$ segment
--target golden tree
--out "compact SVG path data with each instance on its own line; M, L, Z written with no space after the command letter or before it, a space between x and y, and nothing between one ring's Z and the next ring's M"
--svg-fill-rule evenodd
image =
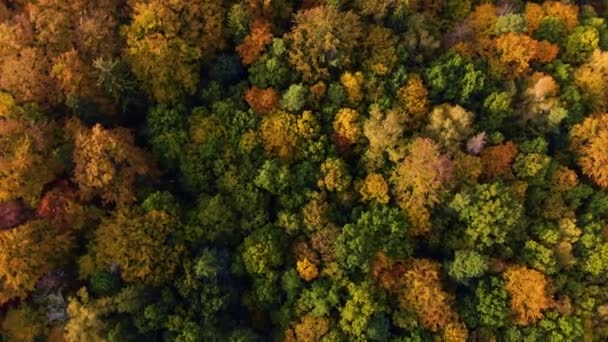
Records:
M439 145L429 138L416 138L408 145L408 156L395 168L392 180L394 185L393 189L400 207L408 213L413 226L413 231L415 235L427 233L430 229L428 209L439 202L441 193L445 188L452 175L452 162L447 155L441 154Z
M31 206L36 206L40 199L44 186L55 178L56 174L60 169L59 164L52 156L52 150L54 146L54 140L51 134L52 126L43 123L37 124L10 119L8 120L0 120L0 200L6 200L22 198Z
M297 120L295 115L281 111L265 116L260 125L260 131L265 151L269 154L285 159L292 157L295 152L298 140L297 131Z
M134 145L133 137L127 129L121 128L109 130L97 124L90 129L83 128L76 132L74 154L74 178L84 199L90 199L98 194L105 203L129 203L135 199L134 192L136 177L150 175L153 169L144 151Z
M95 243L93 254L97 267L106 269L114 263L118 265L121 272L122 279L127 282L142 282L149 285L158 286L168 280L172 279L178 268L183 247L169 242L177 227L176 219L164 211L153 210L146 213L127 210L119 210L113 217L103 220L96 232L94 239Z
M333 6L319 6L314 8L301 11L295 14L295 24L292 30L286 37L290 47L289 54L291 63L295 69L301 73L306 81L315 81L328 77L331 66L342 68L348 67L354 62L352 58L354 50L358 47L362 36L362 30L359 17L351 12L341 12Z
M581 168L583 173L589 177L602 188L608 189L608 114L600 114L586 118L583 122L573 127L570 132L570 145L572 150L576 152L578 157L577 162Z
M517 265L511 266L502 274L505 281L505 287L510 296L511 306L514 322L519 325L528 325L536 322L543 317L542 311L553 306L553 301L549 293L549 284L547 279L544 274L536 270L528 268L524 266Z
M24 299L35 287L38 280L46 273L52 270L65 261L68 253L74 245L74 240L70 231L53 229L47 220L31 220L22 225L11 229L0 231L0 280L0 305L14 299Z

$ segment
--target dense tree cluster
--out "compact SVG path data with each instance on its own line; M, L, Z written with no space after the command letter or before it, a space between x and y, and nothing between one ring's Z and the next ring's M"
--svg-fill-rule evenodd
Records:
M0 331L2 341L128 342L133 341L287 341L291 342L378 341L400 342L431 341L608 341L608 7L604 1L516 0L9 0L0 2Z

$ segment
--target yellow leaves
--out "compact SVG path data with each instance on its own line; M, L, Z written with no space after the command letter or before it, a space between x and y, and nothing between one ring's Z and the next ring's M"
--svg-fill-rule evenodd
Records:
M344 139L346 139L349 144L355 144L358 140L361 134L361 131L359 121L359 114L356 110L348 108L343 108L339 110L334 119L333 126L334 131L341 137Z
M505 287L510 296L512 313L514 322L519 325L528 325L534 323L543 317L542 311L553 306L553 301L548 293L549 291L549 284L544 274L536 270L528 268L524 266L516 265L508 268L502 275L505 280Z
M397 65L398 59L396 49L398 38L391 30L382 26L372 25L367 33L367 38L362 42L366 50L366 54L367 58L363 61L363 65L377 75L386 75Z
M260 125L260 132L265 151L269 154L274 155L283 159L288 159L294 155L298 139L297 133L296 116L286 112L280 111L264 117Z
M3 281L0 287L0 305L12 299L24 299L32 289L33 290L39 278L62 262L75 243L69 231L58 231L54 229L44 220L32 220L18 227L0 232L0 277Z
M435 332L440 330L451 323L456 323L458 319L458 314L452 310L453 296L443 290L440 278L440 268L439 264L428 259L413 259L407 265L407 269L403 274L404 286L400 290L399 302L401 306L417 315L420 322L425 328Z
M363 181L358 182L359 193L360 193L364 201L373 201L384 204L388 203L390 198L388 192L388 184L382 175L378 173L369 173Z
M590 101L597 110L604 110L608 105L608 52L604 52L596 49L586 63L577 68L574 74L574 82L580 87L585 98Z
M572 150L576 152L578 157L577 162L584 174L591 178L597 184L604 189L608 189L608 114L599 114L594 116L588 117L581 123L572 128L570 134L570 145Z
M469 24L473 27L475 32L480 35L488 35L494 32L495 25L498 18L496 14L496 8L493 4L489 3L485 3L476 7L470 14L468 20Z
M153 286L161 284L165 281L172 278L178 267L180 256L183 250L183 246L170 243L169 238L176 228L176 219L164 212L156 211L151 211L143 214L135 211L119 211L116 215L103 221L95 233L95 244L94 255L95 263L98 268L105 268L113 263L117 263L122 271L121 276L125 282L141 282Z
M573 30L578 24L578 16L579 8L575 5L571 4L567 4L563 2L559 1L545 1L542 6L547 16L559 18L561 23L563 24L567 31Z
M296 266L298 273L300 277L301 278L306 281L310 281L318 277L319 273L317 266L306 258L297 261Z
M397 98L406 116L403 119L409 130L413 130L419 128L428 113L430 103L428 97L428 91L424 85L421 77L417 74L413 74L408 77L406 84L397 91Z
M134 145L133 138L127 129L119 128L108 131L98 124L90 129L83 129L76 134L74 154L75 167L74 172L74 177L79 187L82 196L86 199L99 195L104 202L123 203L128 203L134 200L134 185L136 177L149 175L153 170L148 161L144 151Z
M348 100L351 104L355 105L359 103L363 98L362 88L364 83L364 75L360 72L352 73L348 72L344 72L340 78L340 82L346 91Z

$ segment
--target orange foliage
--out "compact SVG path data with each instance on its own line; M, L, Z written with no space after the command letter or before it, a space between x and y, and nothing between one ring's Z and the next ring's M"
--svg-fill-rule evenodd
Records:
M0 285L0 305L12 299L25 298L29 292L33 290L40 277L62 263L74 244L73 238L69 231L59 231L51 228L46 220L32 220L15 228L0 231L0 277L2 281Z
M283 342L310 342L321 341L322 337L329 331L330 323L327 318L310 316L308 315L296 323L292 323L292 328L287 329L284 335Z
M36 102L41 105L46 106L52 106L60 103L61 97L57 89L55 81L49 76L50 70L50 64L43 51L38 48L24 48L17 54L5 59L1 65L0 74L0 88L7 90L20 102Z
M514 322L519 325L530 325L543 318L542 311L553 306L553 301L549 293L549 284L547 279L544 274L536 270L517 265L508 267L503 276L505 280L505 287L510 296L511 306Z
M269 113L275 109L279 100L279 95L277 90L273 88L261 89L255 86L254 86L245 91L245 100L253 110L257 113L261 114L265 114Z
M536 56L538 47L538 42L529 36L524 34L518 34L513 32L509 32L501 36L496 39L496 50L497 50L500 63L506 68L508 73L512 72L516 74L522 73L528 69L530 61Z
M468 331L465 325L461 323L450 323L444 328L443 337L443 342L466 342L468 337Z
M437 262L426 259L414 259L407 265L407 269L403 275L404 281L404 287L399 298L399 302L402 307L411 311L417 315L420 322L425 328L435 332L445 327L450 323L455 323L458 319L458 315L453 309L452 305L453 301L453 296L447 293L443 288L440 277L440 266Z
M513 162L518 153L517 146L512 141L508 141L499 145L489 147L483 150L480 154L484 166L483 175L487 178L492 178L503 175L509 172Z
M552 177L552 184L554 188L561 192L565 192L568 191L578 184L578 178L576 172L564 166L560 166L555 172Z
M545 1L542 6L547 16L556 17L560 19L567 31L573 30L578 24L578 16L579 8L575 5L571 4L567 4L561 1Z
M412 230L413 235L424 234L430 230L430 224L427 220L430 216L425 208L430 207L438 203L440 194L444 189L452 175L452 162L447 155L441 154L439 145L429 138L416 138L408 147L408 155L397 167L392 178L395 185L393 189L397 197L398 203L409 215L413 225Z
M325 82L321 81L319 81L310 87L310 91L313 96L315 100L320 101L323 99L326 93L327 89Z
M559 52L558 46L547 41L543 40L538 43L537 48L534 59L542 63L548 63L554 60L557 56Z
M300 277L301 278L306 281L310 281L313 280L318 277L319 273L317 266L306 258L305 258L301 260L298 260L296 264L298 273Z
M468 22L477 34L483 35L487 35L493 33L496 22L498 18L496 14L496 8L493 4L489 3L485 3L476 7L469 15Z
M245 65L253 64L259 58L267 44L271 42L272 38L272 33L270 24L259 18L252 22L250 33L244 39L242 43L237 46L235 50L240 56Z
M84 225L85 215L84 208L77 203L77 192L65 181L60 181L53 189L44 194L36 211L37 217L47 218L55 227L63 229L76 229L80 228Z
M533 34L540 26L542 20L545 16L545 12L541 5L533 2L527 2L525 6L524 16L527 27L525 31L529 34Z
M578 158L577 163L581 168L583 173L589 177L604 189L608 189L608 114L601 114L586 118L583 122L573 127L570 133L570 139L571 149L577 153Z
M45 185L52 181L60 170L60 164L53 157L52 150L56 146L51 131L55 128L46 124L37 124L9 119L0 121L0 201L22 198L29 205L35 207L38 203Z

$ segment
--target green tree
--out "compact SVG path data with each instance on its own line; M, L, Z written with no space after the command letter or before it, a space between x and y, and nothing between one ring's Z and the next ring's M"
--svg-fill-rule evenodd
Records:
M496 245L503 245L523 226L523 206L511 193L507 187L500 183L491 183L489 184L478 184L469 190L465 190L455 195L449 206L456 211L461 223L463 224L466 244L472 248L481 251Z

